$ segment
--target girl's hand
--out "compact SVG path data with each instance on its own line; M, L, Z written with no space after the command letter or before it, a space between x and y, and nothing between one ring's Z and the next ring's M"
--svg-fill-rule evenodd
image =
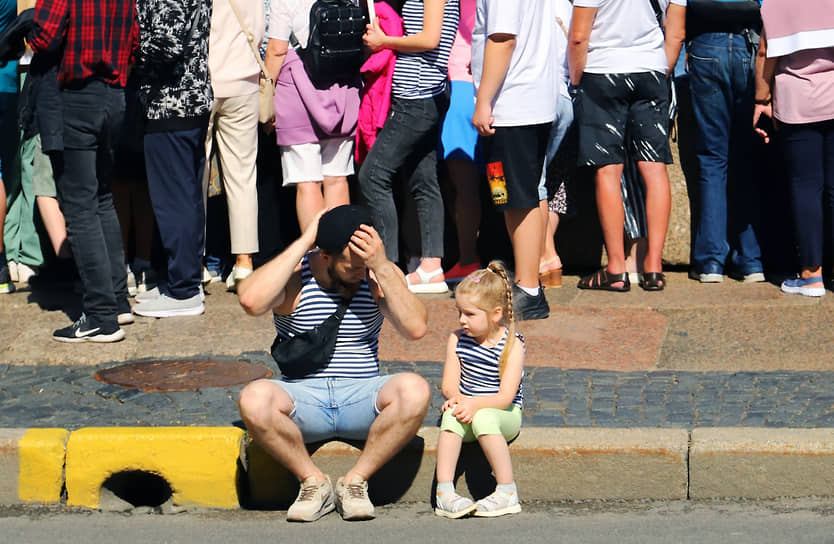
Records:
M444 412L449 409L453 409L464 397L460 395L456 395L446 400L442 406L441 411Z
M463 397L458 400L457 404L452 413L461 423L468 424L472 422L472 419L477 411L474 399L467 397Z
M364 43L374 52L384 49L387 36L380 27L378 18L375 18L372 24L366 25L366 32L363 38Z

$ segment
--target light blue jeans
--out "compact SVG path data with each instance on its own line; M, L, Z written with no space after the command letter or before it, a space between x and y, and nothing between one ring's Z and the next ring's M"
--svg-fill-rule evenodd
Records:
M274 380L292 399L294 408L289 416L301 430L305 443L317 442L334 438L354 440L363 440L367 437L369 429L379 412L376 402L379 391L393 375L386 375L369 378L311 378L293 382Z
M545 159L538 187L539 200L547 200L546 177L547 169L549 164L555 156L568 130L573 122L574 116L572 100L560 93L558 96L556 117L552 124L546 149Z

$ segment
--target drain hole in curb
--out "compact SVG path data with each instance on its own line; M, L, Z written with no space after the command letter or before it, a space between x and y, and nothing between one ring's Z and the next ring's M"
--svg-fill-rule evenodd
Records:
M169 500L172 496L172 489L166 480L157 474L136 470L134 471L125 471L113 474L105 481L102 487L108 490L120 499L136 507L143 506L157 507Z

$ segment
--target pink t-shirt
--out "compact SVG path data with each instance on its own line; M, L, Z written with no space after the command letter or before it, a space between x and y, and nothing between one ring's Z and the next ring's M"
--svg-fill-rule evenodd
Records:
M450 81L464 81L473 82L473 77L470 70L471 54L471 44L472 34L475 22L476 4L476 0L460 0L459 4L460 8L460 17L459 24L455 40L451 49L448 61L448 76Z
M834 119L834 47L802 50L780 57L776 65L773 95L773 109L774 117L787 124L806 124Z

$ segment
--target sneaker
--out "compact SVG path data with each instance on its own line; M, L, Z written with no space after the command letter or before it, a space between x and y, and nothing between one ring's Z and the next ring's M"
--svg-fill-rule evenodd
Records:
M126 270L126 279L128 294L133 297L136 295L138 291L136 279L134 272L131 269L129 265L127 265Z
M549 317L549 306L544 294L544 290L540 287L538 296L533 296L520 289L517 285L513 285L513 309L517 320L526 320L545 319Z
M186 299L176 299L164 293L159 293L158 297L147 300L142 300L134 306L133 312L140 316L160 318L182 316L194 316L203 314L206 309L199 293Z
M446 283L457 283L461 281L473 272L479 269L480 263L476 262L468 265L461 265L457 263L449 270L445 274Z
M211 283L216 283L222 281L221 277L215 270L211 270L204 266L202 269L202 274L201 281L203 285L207 285Z
M327 476L324 482L318 483L314 475L302 481L298 496L287 512L287 517L288 521L314 521L334 510L334 494L331 480Z
M786 293L815 297L820 297L825 295L825 287L808 287L808 285L819 283L822 284L823 280L821 276L814 276L804 279L800 277L787 279L781 284L781 290Z
M444 517L451 519L457 519L465 516L476 510L477 505L470 499L453 492L448 496L444 497L442 492L438 491L436 494L436 504L435 513L437 516Z
M37 266L30 266L23 263L16 263L17 273L17 281L21 283L29 283L32 277L36 276L39 270Z
M145 293L152 290L157 287L158 283L155 271L150 268L139 270L137 281L137 293Z
M368 496L368 485L367 481L363 480L358 476L354 476L353 480L349 484L345 484L344 478L339 478L336 485L335 492L335 499L336 507L344 520L366 520L375 518L374 507Z
M698 281L701 283L721 283L725 280L723 274L717 273L700 273L698 276Z
M745 274L742 278L742 283L756 283L765 282L766 280L765 276L763 272L752 272L754 273Z
M231 291L236 292L237 287L238 283L252 274L253 270L248 268L234 266L228 276L227 275L226 284L227 290Z
M70 326L54 331L52 336L53 340L70 343L87 342L96 342L101 343L116 342L122 340L125 336L125 332L117 325L105 326L90 322L84 313L80 318Z
M137 293L135 297L136 302L140 303L149 301L159 297L161 293L158 286L149 290Z
M11 279L10 274L9 268L6 264L5 259L0 259L0 294L6 294L14 292L15 288L14 284Z
M133 312L125 312L117 314L117 321L119 325L126 325L131 324L135 322L135 318Z
M522 510L516 493L506 493L496 490L491 494L477 502L474 515L478 517L496 517L508 514L518 513Z
M17 263L14 261L8 261L7 266L9 273L11 283L12 282L17 282L18 280Z

